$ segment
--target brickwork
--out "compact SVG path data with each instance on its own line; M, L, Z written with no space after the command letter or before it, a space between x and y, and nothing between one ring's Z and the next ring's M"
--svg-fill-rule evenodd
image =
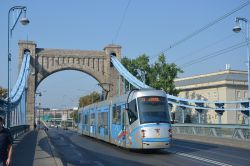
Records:
M107 94L107 98L113 97L114 95L121 94L123 89L122 86L122 82L117 71L111 65L110 56L115 55L120 61L121 57L121 46L115 45L109 45L103 49L105 51L89 51L75 50L55 49L37 48L36 42L30 41L19 41L19 69L22 62L23 52L28 49L31 53L30 71L28 80L27 109L26 119L27 123L33 126L34 120L35 96L36 89L41 82L50 75L56 72L64 70L74 70L81 71L88 74L96 79L99 83L101 87L105 90Z

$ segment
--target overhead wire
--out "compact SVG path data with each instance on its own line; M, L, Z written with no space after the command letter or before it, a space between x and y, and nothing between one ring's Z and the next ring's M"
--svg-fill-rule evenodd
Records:
M227 13L213 21L207 24L201 28L193 32L182 39L172 44L168 47L164 49L154 56L150 57L152 58L156 57L161 54L164 53L180 44L193 37L197 35L203 31L207 29L217 23L231 15L236 12L240 10L246 6L250 4L250 1L248 1L244 3L243 4Z
M234 33L232 34L231 34L221 39L207 45L203 47L193 51L190 53L180 57L174 60L173 59L173 63L177 63L177 61L186 59L194 56L195 55L196 55L200 52L212 47L215 45L216 45L226 40L227 40L237 34Z
M112 41L112 44L114 42L115 43L118 37L122 26L125 19L125 17L127 13L127 11L131 2L131 0L129 0L123 13L121 21L116 32L114 37Z
M204 56L191 61L183 64L179 66L182 68L184 68L192 65L196 63L202 62L208 59L213 58L217 56L221 55L234 50L242 47L248 44L249 42L244 41L244 42L239 43L231 46L224 49L222 49L218 51L214 52Z

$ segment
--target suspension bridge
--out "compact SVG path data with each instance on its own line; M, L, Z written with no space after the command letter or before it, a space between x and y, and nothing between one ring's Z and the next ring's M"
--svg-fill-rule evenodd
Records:
M1 101L1 107L4 111L7 120L6 121L8 127L23 125L29 125L33 126L35 122L35 111L34 113L35 93L36 89L43 80L50 75L56 72L64 70L78 70L87 73L96 79L102 87L106 93L106 99L125 92L124 88L125 86L124 80L126 80L134 87L138 89L147 88L152 88L136 78L121 64L121 47L117 45L109 45L104 48L104 51L93 51L71 50L55 49L37 48L35 43L31 41L20 41L19 46L20 54L19 52L20 66L19 75L15 85L12 89L8 99ZM240 111L249 118L249 103L247 100L243 101L218 101L214 102L202 100L193 100L179 97L167 94L170 108L175 107L181 108L183 114L186 109L194 109L198 112L199 120L204 110L214 110L217 114L220 119L224 111ZM230 104L241 104L240 108L224 107ZM184 123L184 115L181 122Z
M115 45L109 45L104 48L104 51L67 50L61 49L55 49L37 48L36 42L28 41L19 41L19 51L20 66L18 78L8 98L0 101L1 114L5 114L7 127L11 129L14 139L26 132L31 128L35 122L35 97L36 89L43 80L50 75L56 72L64 70L76 70L84 72L95 78L106 93L106 98L110 98L120 94L125 93L125 79L134 87L138 89L152 88L136 78L121 64L121 46ZM192 100L167 94L168 100L169 108L176 107L180 108L183 115L181 123L173 124L174 133L178 134L195 135L212 136L215 138L219 138L223 141L226 138L233 138L237 143L237 140L243 140L236 146L248 146L250 138L250 129L249 125L235 125L215 124L211 125L207 124L201 124L200 118L204 111L205 110L214 110L221 119L221 117L225 111L240 111L249 118L249 101L221 101L213 102L202 100ZM199 118L199 124L184 124L184 112L189 109L193 109L197 111ZM44 133L38 132L38 141L42 141L42 139L48 139ZM226 108L230 104L240 104L241 108ZM17 153L13 156L19 160L25 154ZM60 142L51 130L48 132L51 138L56 137L56 140ZM51 158L58 156L58 154L52 150L50 153ZM44 151L36 151L34 155L44 155ZM24 141L28 139L32 140L35 139L33 135L28 135ZM48 141L45 147L58 143ZM66 135L60 131L63 140L66 139ZM170 152L180 155L185 155L174 152ZM211 160L212 164L217 161ZM49 150L45 148L47 152ZM212 139L215 143L216 141Z

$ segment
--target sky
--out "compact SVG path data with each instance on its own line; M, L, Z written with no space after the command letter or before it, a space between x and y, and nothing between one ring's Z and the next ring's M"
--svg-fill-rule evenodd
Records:
M195 32L205 26L217 19L223 16L247 1L248 0L190 0L186 1L180 0L91 0L35 0L0 0L0 86L7 89L7 72L8 12L11 7L23 5L27 7L27 16L31 22L28 26L22 26L19 22L16 26L10 39L10 48L12 56L11 69L11 87L13 87L18 75L18 40L28 40L36 42L38 48L76 49L77 50L95 50L100 51L109 44L117 44L122 46L122 57L135 58L143 54L149 55L151 64L155 62L158 56L162 51L168 49L164 53L168 63L176 63L184 72L177 77L184 77L220 71L225 69L226 64L230 64L231 70L247 70L247 52L246 45L236 49L234 46L245 41L244 26L242 33L235 34L232 29L235 25L235 17L243 17L250 20L250 4L245 7L197 34ZM36 92L41 92L42 96L36 96L36 104L42 107L57 108L68 108L77 107L79 97L88 94L93 91L101 91L97 81L92 77L84 73L77 71L62 71L53 74L45 79L39 86ZM174 45L186 37L194 33L193 37ZM11 23L15 19L15 15L11 14ZM202 57L208 57L203 60Z

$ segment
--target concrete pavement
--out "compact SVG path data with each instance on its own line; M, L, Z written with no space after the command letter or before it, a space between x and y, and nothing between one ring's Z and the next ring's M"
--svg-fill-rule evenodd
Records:
M12 161L12 165L15 166L43 166L45 165L50 166L61 166L63 165L60 159L55 152L54 148L46 134L44 130L38 130L34 131L31 131L22 136L14 141L14 148Z

